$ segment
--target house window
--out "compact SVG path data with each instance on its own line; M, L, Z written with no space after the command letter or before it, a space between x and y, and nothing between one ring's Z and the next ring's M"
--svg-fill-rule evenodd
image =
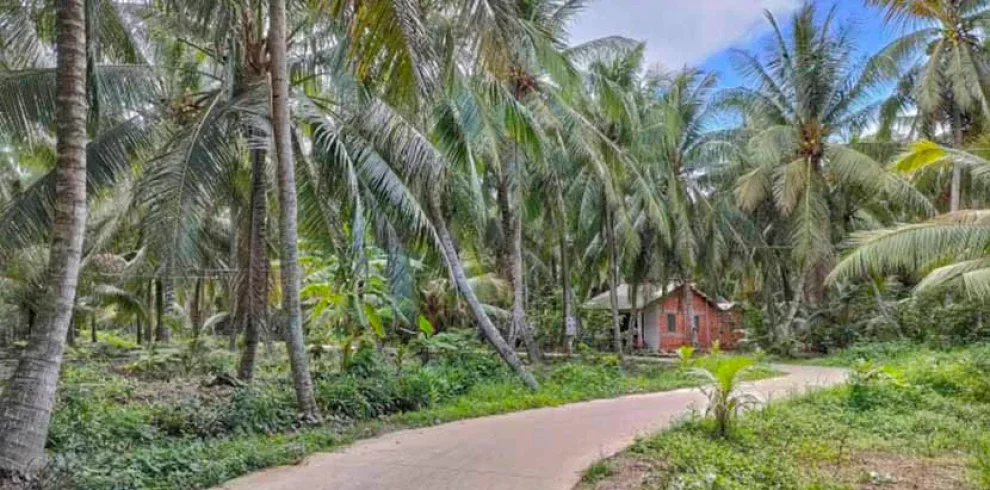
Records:
M693 319L693 327L695 331L699 331L700 329L700 316L696 315L695 315Z
M667 313L667 328L668 332L673 333L677 331L676 324L676 315L672 313Z

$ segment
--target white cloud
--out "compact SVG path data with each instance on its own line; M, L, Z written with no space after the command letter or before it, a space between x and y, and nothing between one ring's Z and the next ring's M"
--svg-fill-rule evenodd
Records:
M698 64L717 52L737 44L765 31L769 27L763 16L764 8L778 15L794 11L800 6L802 0L597 0L577 20L571 31L572 41L576 43L610 35L619 35L648 42L648 59L650 63L660 63L668 67L677 67L687 64Z

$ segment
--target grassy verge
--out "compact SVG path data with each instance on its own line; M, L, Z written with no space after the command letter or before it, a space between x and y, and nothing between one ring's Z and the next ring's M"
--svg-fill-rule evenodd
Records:
M543 386L539 392L528 391L490 353L473 350L439 356L426 363L405 360L401 369L375 358L358 356L347 372L316 362L313 382L326 423L318 427L300 427L295 418L294 403L282 362L275 361L263 368L254 387L241 389L203 384L214 376L197 373L196 366L228 371L231 360L214 358L225 355L211 350L208 359L157 359L151 356L123 366L94 359L70 363L64 375L48 447L54 461L50 487L59 489L142 490L207 488L257 469L298 462L310 453L335 449L353 441L397 429L426 426L461 419L602 398L696 386L700 379L686 371L657 363L629 363L621 367L613 356L590 357L545 365L534 372ZM753 378L773 376L773 370L764 369L754 373ZM191 357L179 349L167 355Z
M598 463L588 471L580 488L743 489L903 489L952 490L990 488L990 352L990 345L947 351L915 346L865 346L826 360L829 365L854 366L854 374L848 384L789 401L773 404L764 410L745 415L728 438L715 438L710 421L694 417L667 431L641 440L619 456ZM861 363L858 359L877 359Z

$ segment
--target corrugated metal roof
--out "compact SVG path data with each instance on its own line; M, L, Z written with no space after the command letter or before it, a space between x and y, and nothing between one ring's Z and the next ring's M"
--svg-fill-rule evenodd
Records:
M637 307L640 308L661 298L674 291L679 285L678 283L669 283L666 288L661 288L655 285L649 284L640 285L637 292ZM621 311L630 311L632 307L630 299L631 291L631 286L628 284L621 284L616 288L618 297L618 309ZM610 295L607 291L585 302L583 307L589 309L602 309L606 310L611 308Z
M662 298L679 289L682 283L671 282L664 289L652 284L640 285L637 294L637 308L641 309L645 306ZM632 310L632 305L630 301L631 285L623 283L617 287L618 309L624 312ZM610 293L606 291L585 302L583 308L590 309L607 310L611 308ZM691 285L694 291L722 311L727 311L737 307L736 303L730 302L719 302L698 289L695 285Z

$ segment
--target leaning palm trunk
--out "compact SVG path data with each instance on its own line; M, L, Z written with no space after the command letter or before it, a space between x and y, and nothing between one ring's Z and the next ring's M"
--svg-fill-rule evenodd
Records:
M468 303L479 329L483 335L503 359L531 389L536 390L540 387L535 379L525 368L516 353L504 339L485 312L481 303L473 291L465 273L455 246L442 213L438 197L435 195L430 198L430 205L434 224L443 256L453 277L458 290Z
M46 294L46 307L39 325L31 334L28 345L7 388L0 397L0 486L14 474L32 474L45 464L45 447L66 340L76 294L86 222L86 173L87 119L85 5L84 0L60 0L57 4L57 106L56 117L57 156L55 204Z
M271 65L272 103L272 124L278 163L279 205L280 211L281 273L283 296L283 307L287 321L285 333L299 411L311 422L319 419L319 411L315 401L305 348L301 317L300 282L297 241L297 201L295 179L295 169L291 141L288 100L288 74L286 54L286 0L272 0L270 4L270 21L269 42Z
M252 183L251 192L248 271L247 278L247 300L244 306L245 343L238 369L238 377L245 381L251 381L254 375L258 346L261 332L265 330L264 322L267 317L267 286L268 276L267 271L268 259L266 251L267 230L265 221L267 209L265 169L265 150L254 148L251 152L252 166Z
M623 354L623 347L621 333L621 328L618 309L618 298L617 289L619 280L618 267L618 255L615 240L614 217L612 210L606 211L606 235L608 243L609 253L609 261L608 265L609 271L609 292L613 334L614 349L617 355L621 358Z

